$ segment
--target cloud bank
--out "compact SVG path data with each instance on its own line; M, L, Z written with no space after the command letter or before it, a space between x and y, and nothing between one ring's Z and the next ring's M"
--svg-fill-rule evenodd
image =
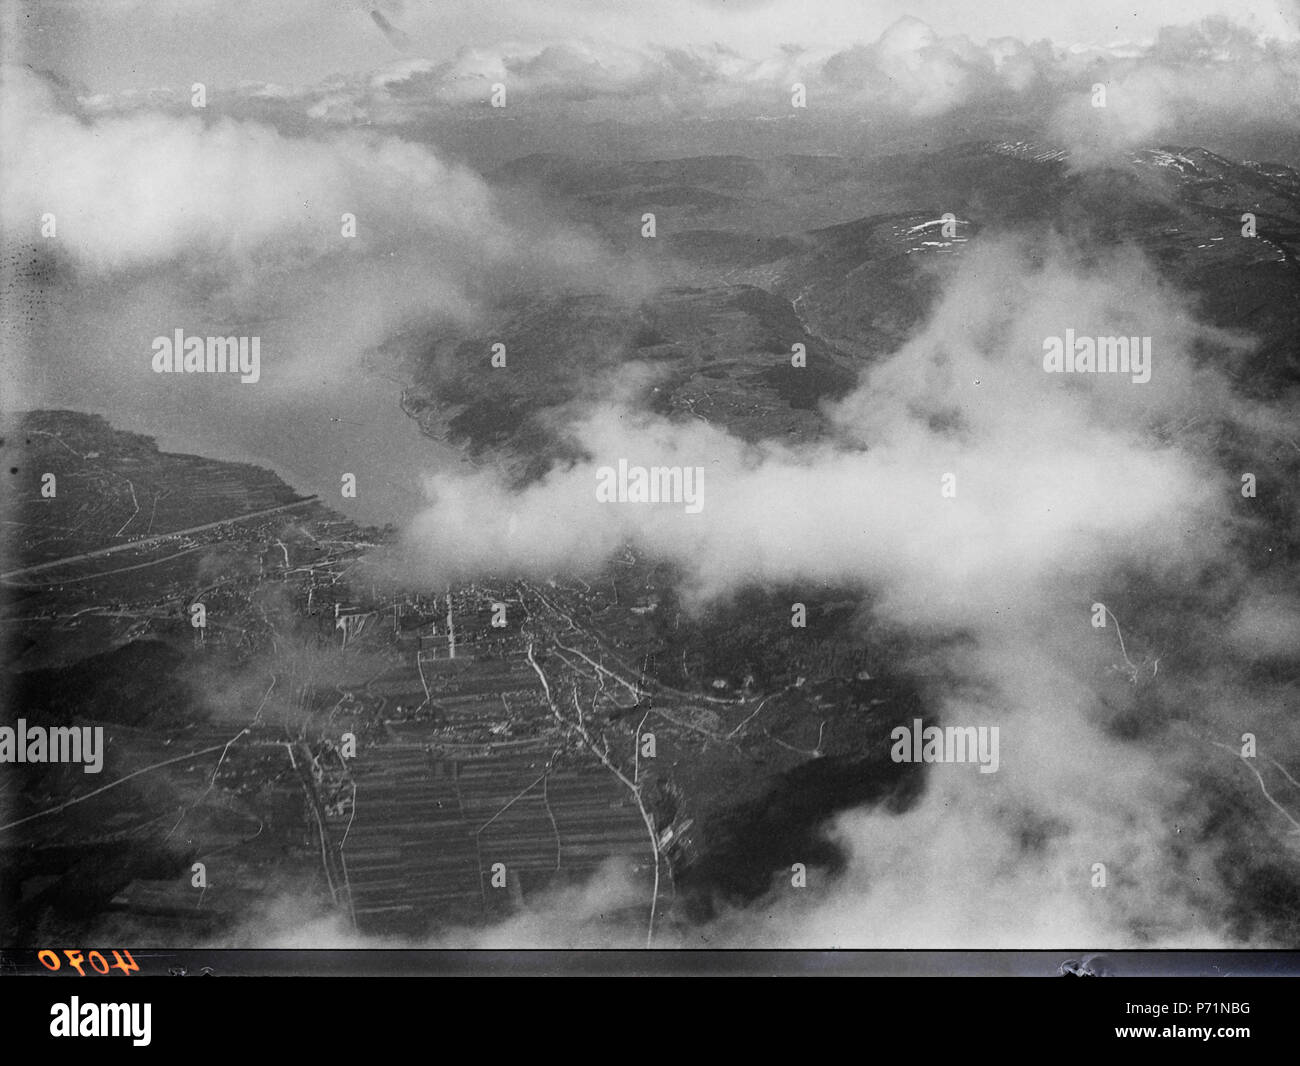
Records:
M224 87L222 108L288 122L289 116L335 126L415 126L432 121L502 118L554 126L566 123L656 123L692 120L797 121L806 126L889 128L955 115L1028 123L1087 163L1113 158L1117 152L1170 135L1192 123L1245 123L1295 129L1300 95L1300 41L1220 14L1192 23L1166 25L1146 41L1071 46L1067 41L1002 35L979 40L905 15L886 25L877 37L846 46L792 44L755 54L720 43L659 44L560 36L467 45L450 58L409 55L367 72L337 75L314 83L246 83ZM82 95L83 105L95 110L188 105L188 89ZM504 109L490 106L497 87L505 88ZM803 86L804 108L793 107L795 84ZM1098 106L1097 85L1105 88L1104 106Z
M256 120L209 112L92 114L79 107L69 92L25 67L4 66L0 138L6 157L24 161L0 175L0 222L13 245L40 266L41 287L14 293L46 310L7 347L10 407L111 405L119 425L188 438L220 450L222 439L253 442L242 458L274 453L274 427L292 414L304 423L379 425L379 395L391 410L400 369L379 353L386 341L407 328L474 321L481 308L504 293L578 285L603 290L611 273L599 246L543 214L503 203L478 174L427 147L392 134L339 128L293 135ZM153 374L148 356L153 338L180 328L193 335L261 337L262 377L256 385L226 390L225 383ZM343 459L388 483L386 504L412 495L418 478L413 455L431 448L410 425L407 442L383 437L345 451ZM319 438L294 458L293 474L316 463ZM337 483L341 470L322 471L302 489Z

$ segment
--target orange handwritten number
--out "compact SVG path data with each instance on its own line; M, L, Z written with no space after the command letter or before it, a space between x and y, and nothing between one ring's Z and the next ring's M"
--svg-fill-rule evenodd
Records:
M87 961L96 973L106 975L113 968L119 969L124 975L139 971L139 967L129 951L112 950L113 962L110 964L104 954L97 950L93 950L84 955L78 950L63 949L63 953L72 967L76 969L79 975L86 976L82 963ZM56 972L61 969L61 962L57 953L50 949L41 949L37 954L38 960L49 970Z

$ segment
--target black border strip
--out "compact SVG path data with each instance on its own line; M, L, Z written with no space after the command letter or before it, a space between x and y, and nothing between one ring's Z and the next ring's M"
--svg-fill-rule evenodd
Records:
M1094 976L1133 977L1300 977L1300 951L1202 951L978 950L974 951L882 950L621 950L245 949L130 949L141 976L311 976L315 977L520 976L711 976L1040 977L1063 976L1065 962L1084 963ZM57 973L40 960L36 950L0 949L0 974L11 976L79 976L75 967L62 963ZM84 965L86 977L99 977Z

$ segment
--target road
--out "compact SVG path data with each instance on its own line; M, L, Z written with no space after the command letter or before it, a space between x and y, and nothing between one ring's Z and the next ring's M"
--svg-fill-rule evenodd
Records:
M305 506L318 501L319 497L314 495L303 500L241 515L124 543L1 573L0 580L72 564L126 550L140 548L174 538Z

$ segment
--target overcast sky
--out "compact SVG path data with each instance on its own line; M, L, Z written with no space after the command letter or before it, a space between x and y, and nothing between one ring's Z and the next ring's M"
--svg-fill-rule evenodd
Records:
M21 58L99 92L203 82L220 85L246 80L306 84L332 74L382 67L401 55L370 18L372 7L410 38L410 54L441 60L464 48L516 40L529 43L583 37L632 47L649 44L726 47L756 57L790 44L819 48L840 48L857 40L871 41L900 16L911 15L927 22L941 35L966 34L978 41L1001 36L1050 40L1062 48L1148 40L1162 27L1223 15L1265 37L1300 38L1300 0L1032 0L668 0L511 0L494 4L476 0L135 0L0 0L18 24Z

